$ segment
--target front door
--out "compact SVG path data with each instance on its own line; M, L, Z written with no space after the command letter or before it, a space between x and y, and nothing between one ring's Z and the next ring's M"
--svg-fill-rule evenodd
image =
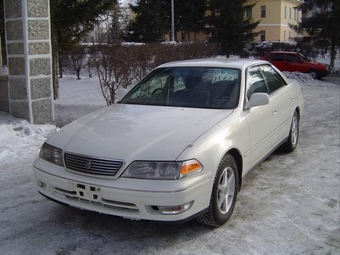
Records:
M275 115L277 111L274 101L270 98L269 104L261 106L253 107L247 110L247 114L246 118L248 123L249 128L250 140L250 165L252 166L256 164L264 158L276 145L275 130L277 126ZM248 70L247 79L247 94L248 100L252 94L257 93L265 93L270 94L265 80L261 72L259 67L254 67Z

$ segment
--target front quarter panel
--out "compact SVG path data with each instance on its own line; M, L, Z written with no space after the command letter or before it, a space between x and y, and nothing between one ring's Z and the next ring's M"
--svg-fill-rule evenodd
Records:
M243 161L243 169L248 168L248 153L250 144L248 124L242 110L237 108L230 116L219 123L207 132L205 133L190 145L179 156L177 160L185 160L195 158L201 162L203 166L203 169L201 173L204 179L209 179L212 183L220 162L225 154L232 149L236 149L239 153Z

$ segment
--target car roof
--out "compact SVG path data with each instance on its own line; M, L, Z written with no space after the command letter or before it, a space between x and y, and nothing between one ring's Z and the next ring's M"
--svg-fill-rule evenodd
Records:
M296 54L300 54L298 52L288 51L272 51L268 53L283 53Z
M235 68L242 69L251 65L258 64L268 64L268 62L267 61L251 59L245 59L239 58L239 59L217 58L211 58L207 59L201 59L185 60L166 63L159 66L156 68L175 67L208 67Z

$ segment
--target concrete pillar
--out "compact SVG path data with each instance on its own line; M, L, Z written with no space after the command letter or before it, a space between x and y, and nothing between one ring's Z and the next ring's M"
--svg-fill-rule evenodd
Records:
M5 0L4 4L5 10L6 41L7 45L8 67L9 101L10 114L16 117L23 118L34 124L39 124L50 123L54 121L54 113L52 89L51 46L49 0Z

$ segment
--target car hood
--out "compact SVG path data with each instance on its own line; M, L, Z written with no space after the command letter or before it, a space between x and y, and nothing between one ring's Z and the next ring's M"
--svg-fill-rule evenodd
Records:
M175 160L185 148L213 126L232 113L232 110L221 110L151 106L131 105L117 104L102 109L86 116L66 126L49 138L46 142L68 152L99 157L121 159L130 162L134 160Z

